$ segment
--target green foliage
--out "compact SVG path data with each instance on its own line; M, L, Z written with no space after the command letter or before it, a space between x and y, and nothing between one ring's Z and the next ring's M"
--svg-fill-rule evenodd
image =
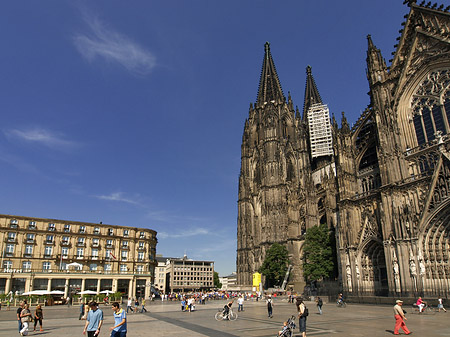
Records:
M119 292L116 292L112 294L111 293L111 297L115 299L117 301L121 300L121 299L123 295L123 293L118 291Z
M220 289L222 286L222 284L219 279L219 275L218 272L214 272L214 287L218 289Z
M267 252L263 263L259 270L260 273L266 277L266 283L267 287L272 287L276 285L280 286L285 276L289 263L289 259L288 252L286 247L277 243L273 243Z
M319 226L315 226L307 230L305 237L305 242L303 246L303 273L306 281L312 281L321 280L332 276L335 268L332 245L334 241L331 240L327 224L320 224Z

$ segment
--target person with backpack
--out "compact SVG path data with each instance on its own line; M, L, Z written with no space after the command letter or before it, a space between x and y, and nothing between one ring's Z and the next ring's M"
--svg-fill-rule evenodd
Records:
M271 295L269 295L267 300L266 301L268 312L268 317L271 318L273 317L273 301L271 297Z
M298 297L296 302L297 312L298 310L299 326L300 332L302 333L302 337L306 337L306 319L309 313L308 310L301 297Z
M317 307L320 315L322 315L322 310L323 300L319 297L318 296L316 301L317 303Z

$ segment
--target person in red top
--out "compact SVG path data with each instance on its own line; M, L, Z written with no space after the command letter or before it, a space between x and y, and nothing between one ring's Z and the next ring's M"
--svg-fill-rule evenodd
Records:
M421 297L419 297L416 303L416 305L417 305L419 309L419 313L422 313L423 309L426 304L427 303L423 301Z

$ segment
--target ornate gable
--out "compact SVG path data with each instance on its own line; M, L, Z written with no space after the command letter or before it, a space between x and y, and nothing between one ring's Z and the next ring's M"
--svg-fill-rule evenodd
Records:
M375 213L375 210L371 207L366 207L362 213L362 217L363 225L359 233L358 239L359 243L358 247L363 247L367 242L373 240L382 242L382 239L379 227Z
M406 27L402 31L402 35L391 66L391 76L395 77L399 76L397 88L397 98L404 87L404 85L409 79L419 69L428 63L441 58L448 59L450 52L450 13L444 11L440 9L434 9L412 4L410 13L404 25Z

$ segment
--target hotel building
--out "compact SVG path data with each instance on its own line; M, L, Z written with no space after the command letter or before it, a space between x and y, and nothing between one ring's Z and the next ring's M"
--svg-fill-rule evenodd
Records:
M81 291L90 290L98 292L106 290L123 292L127 297L150 297L156 263L156 232L150 229L70 221L7 215L0 215L0 248L1 254L0 285L0 293L16 292L20 293L34 290L63 291L65 297L73 295Z

